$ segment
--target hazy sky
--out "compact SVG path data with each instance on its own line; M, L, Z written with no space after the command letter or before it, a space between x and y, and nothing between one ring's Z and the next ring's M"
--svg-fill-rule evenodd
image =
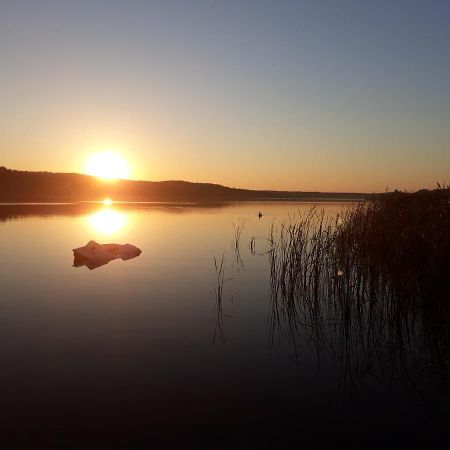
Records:
M129 162L132 179L179 179L215 182L238 187L313 190L378 191L388 188L411 189L435 186L436 181L450 181L450 1L335 1L139 1L121 0L38 1L0 0L0 165L18 169L82 172L86 158L95 151L115 149Z

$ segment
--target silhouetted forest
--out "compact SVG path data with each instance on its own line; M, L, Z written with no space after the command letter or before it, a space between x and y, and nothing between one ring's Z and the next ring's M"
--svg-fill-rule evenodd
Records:
M163 181L159 182L122 180L112 181L103 181L91 176L72 173L33 172L12 170L0 166L0 202L55 202L100 200L106 197L110 197L116 201L142 201L175 202L227 201L248 200L262 200L266 199L277 200L295 199L316 200L358 200L371 198L373 194L355 193L329 193L238 189L210 183L194 183L183 181Z

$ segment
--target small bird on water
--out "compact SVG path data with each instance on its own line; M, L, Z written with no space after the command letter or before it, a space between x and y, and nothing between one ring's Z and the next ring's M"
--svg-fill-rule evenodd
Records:
M259 210L258 215L258 217L260 220L263 215Z

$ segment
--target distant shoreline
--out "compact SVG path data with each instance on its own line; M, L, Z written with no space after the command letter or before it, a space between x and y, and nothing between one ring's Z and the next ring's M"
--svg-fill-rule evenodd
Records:
M105 182L91 176L69 173L32 172L12 170L0 166L0 203L14 203L18 204L35 203L73 203L91 201L101 201L107 197L115 202L154 203L190 203L251 201L265 202L269 201L276 202L343 202L362 201L374 198L380 194L329 192L284 191L239 189L210 183L193 183L185 181L142 181L120 180L112 182Z
M245 203L342 203L363 202L368 200L363 198L357 199L340 198L334 199L321 198L315 199L309 198L291 198L285 199L277 198L259 199L242 200L205 201L188 202L170 201L114 201L108 206L119 205L182 205L187 206L224 204ZM96 205L104 205L103 201L99 200L79 200L81 201L59 202L42 201L40 202L0 202L0 206L60 206L83 205L89 204Z

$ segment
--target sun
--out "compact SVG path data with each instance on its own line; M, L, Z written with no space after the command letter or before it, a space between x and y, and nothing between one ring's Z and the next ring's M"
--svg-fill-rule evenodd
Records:
M94 154L87 160L85 168L85 173L99 178L111 180L118 179L126 179L128 176L128 167L124 159L116 153L112 152L102 152Z

